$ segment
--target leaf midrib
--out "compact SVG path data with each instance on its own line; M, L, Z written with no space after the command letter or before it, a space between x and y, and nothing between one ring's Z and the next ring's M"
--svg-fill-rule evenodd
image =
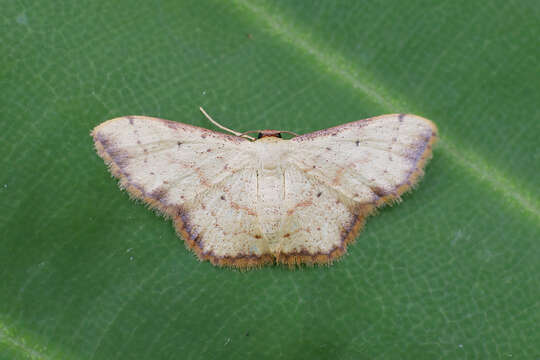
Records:
M20 351L31 359L35 359L46 360L50 358L41 352L39 352L32 348L26 345L25 339L12 335L10 330L0 321L0 344L3 344L19 350Z

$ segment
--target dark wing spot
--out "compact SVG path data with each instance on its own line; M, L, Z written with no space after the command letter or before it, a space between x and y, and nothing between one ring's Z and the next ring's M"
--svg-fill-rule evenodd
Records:
M379 197L384 197L386 194L385 190L380 187L372 187L371 190Z
M318 192L317 197L320 197L322 194L322 192Z
M125 167L127 164L129 160L129 156L127 152L123 150L110 146L108 150L109 154L115 163L121 168Z
M222 200L225 200L225 197L223 195L219 198Z
M151 197L159 201L165 197L167 193L167 190L161 187L160 187L156 189L150 194L150 198Z
M326 147L326 151L327 149L328 151L332 149L330 147Z
M107 148L110 146L110 142L103 134L99 133L98 132L95 136L95 139L103 145L103 147Z

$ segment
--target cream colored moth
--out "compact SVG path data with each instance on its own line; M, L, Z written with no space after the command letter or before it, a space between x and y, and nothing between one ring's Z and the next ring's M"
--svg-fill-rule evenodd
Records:
M232 131L218 124L205 114L213 123L234 134L226 134L182 123L144 116L128 116L116 118L100 124L91 133L98 153L108 165L111 172L132 197L139 199L172 220L177 231L200 260L208 260L214 265L244 268L276 263L289 264L328 264L343 255L362 227L367 216L380 206L398 201L403 193L411 189L423 175L423 169L432 154L432 148L437 138L437 128L430 120L411 114L392 114L365 119L286 139L280 138L283 131L265 130L260 132L258 139Z

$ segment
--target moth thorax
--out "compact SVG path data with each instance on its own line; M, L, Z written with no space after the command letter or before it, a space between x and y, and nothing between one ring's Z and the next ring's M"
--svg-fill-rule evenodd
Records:
M276 137L266 137L268 138L263 138L254 143L257 148L257 153L260 163L261 168L267 170L272 170L278 168L283 159L285 152L284 140L282 140Z

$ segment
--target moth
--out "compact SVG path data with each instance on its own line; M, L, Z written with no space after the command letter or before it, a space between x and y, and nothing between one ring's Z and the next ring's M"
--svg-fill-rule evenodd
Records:
M209 260L213 265L245 268L280 263L293 266L299 264L329 264L344 254L362 227L367 216L380 206L399 201L402 194L412 188L422 176L426 163L432 155L432 148L437 139L437 127L430 120L411 114L391 114L361 120L314 132L285 139L280 136L287 131L261 130L256 138L230 130L217 123L201 109L209 120L232 135L167 120L143 116L128 116L116 118L100 124L91 132L97 152L109 167L110 172L118 179L120 187L172 220L177 231L200 260Z

